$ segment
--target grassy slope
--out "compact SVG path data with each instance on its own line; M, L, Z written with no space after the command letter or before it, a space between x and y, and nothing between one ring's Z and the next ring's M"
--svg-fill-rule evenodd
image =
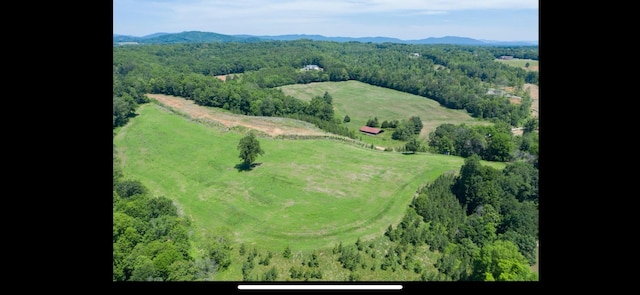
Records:
M235 242L257 247L261 250L280 252L289 244L294 251L307 251L331 247L341 241L346 244L353 243L359 237L366 240L381 236L389 225L399 222L417 187L432 180L445 171L457 171L463 163L463 158L428 154L404 155L367 149L329 140L279 140L259 138L266 155L257 158L263 164L250 172L239 172L234 166L240 163L236 146L243 134L209 127L170 113L153 104L146 104L138 109L139 116L131 120L129 124L120 130L114 140L122 159L124 175L141 181L156 196L163 195L176 201L181 212L193 220L194 242L199 243L205 233L224 233ZM220 274L220 280L238 280L243 257L235 257L231 270ZM504 167L499 163L489 163L496 167Z
M315 96L322 96L326 91L332 96L335 114L337 118L344 118L345 114L350 116L351 122L344 124L349 128L356 131L370 119L377 117L379 122L406 119L413 115L420 116L424 126L420 136L425 139L438 126L445 123L474 125L481 124L486 125L490 123L473 118L463 110L452 110L443 107L436 101L419 96L381 87L374 86L356 81L344 81L342 82L327 82L289 85L280 87L284 93L305 101L309 101ZM396 141L391 139L393 129L389 129L389 131L376 136L361 136L363 141L385 147L404 145L404 142Z

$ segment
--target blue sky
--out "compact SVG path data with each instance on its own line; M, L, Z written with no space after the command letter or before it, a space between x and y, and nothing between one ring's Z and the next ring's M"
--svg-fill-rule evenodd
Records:
M232 35L240 34L259 35L314 34L332 37L372 37L381 36L409 40L433 37L456 36L484 40L507 41L539 41L539 0L113 0L113 34L143 36L155 33L177 33L187 31L201 31Z

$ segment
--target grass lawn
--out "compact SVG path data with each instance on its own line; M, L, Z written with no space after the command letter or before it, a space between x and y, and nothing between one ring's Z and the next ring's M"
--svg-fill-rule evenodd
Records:
M539 65L539 61L538 60L526 59L515 59L507 60L496 59L497 61L513 66L522 68L526 68L526 64L529 63L529 68L533 69L537 69Z
M266 153L256 160L262 164L250 171L239 171L235 166L241 162L236 147L243 134L210 127L171 113L153 104L145 104L138 109L139 116L131 120L114 138L126 177L140 180L155 196L163 195L175 201L180 211L191 219L196 230L196 239L204 233L227 232L234 241L258 245L262 248L280 250L287 245L295 245L296 249L307 250L333 246L338 241L352 243L359 237L367 239L381 235L388 226L399 222L416 189L446 171L458 171L464 160L458 157L427 154L405 155L368 149L329 140L278 140L265 137L258 138ZM502 163L490 163L497 167L504 167Z

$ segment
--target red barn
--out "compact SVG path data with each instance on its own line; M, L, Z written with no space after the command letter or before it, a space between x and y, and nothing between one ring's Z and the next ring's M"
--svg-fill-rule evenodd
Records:
M372 127L367 126L363 126L358 130L360 131L369 134L376 135L384 131L384 130Z

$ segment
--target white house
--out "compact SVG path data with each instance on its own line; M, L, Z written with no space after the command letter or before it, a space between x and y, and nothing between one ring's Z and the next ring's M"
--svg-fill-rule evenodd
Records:
M317 65L305 65L302 70L308 71L309 70L317 70L322 71L323 69Z

